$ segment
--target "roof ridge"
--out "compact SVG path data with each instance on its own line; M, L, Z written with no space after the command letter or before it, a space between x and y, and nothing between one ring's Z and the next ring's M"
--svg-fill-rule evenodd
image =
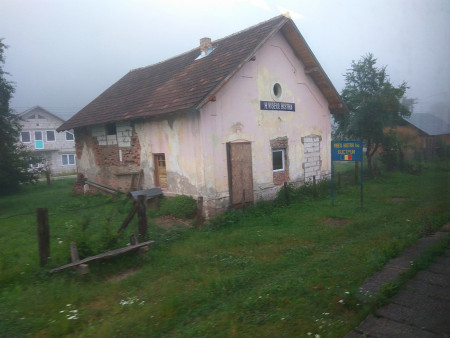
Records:
M253 29L257 27L258 26L274 21L282 17L285 17L286 19L290 19L284 14L281 14L277 16L270 19L266 20L254 25L237 32L231 34L219 39L212 41L212 43L216 43L234 36L241 34L245 32Z
M36 109L39 109L43 111L43 113L45 113L57 118L62 121L65 122L65 119L62 118L46 109L38 105L36 105L20 113L18 113L18 116L22 116L21 117L32 111Z

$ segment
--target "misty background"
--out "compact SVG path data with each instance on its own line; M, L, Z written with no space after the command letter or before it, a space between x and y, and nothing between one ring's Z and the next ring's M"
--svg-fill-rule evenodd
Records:
M139 0L0 0L0 37L10 47L6 50L4 70L11 74L6 78L15 83L16 91L10 105L17 113L38 105L66 119L85 106L130 70L159 62L198 47L200 38L209 37L214 40L224 37L288 11L320 63L339 92L345 87L344 75L352 62L371 52L378 60L377 66L387 66L387 72L395 86L406 80L409 87L406 96L417 100L413 113L431 113L448 122L450 113L450 0L444 0L261 0L197 0L193 1L173 0L163 1Z

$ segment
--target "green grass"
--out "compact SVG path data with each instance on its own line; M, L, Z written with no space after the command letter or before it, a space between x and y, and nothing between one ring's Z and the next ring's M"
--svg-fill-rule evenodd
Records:
M98 196L71 196L72 179L55 180L49 188L43 182L33 186L26 186L20 194L0 198L0 336L58 336L65 335L98 337L121 336L171 336L188 337L211 336L306 336L308 332L333 337L343 336L371 311L371 305L340 301L356 293L363 281L406 247L416 241L427 222L436 229L450 220L448 206L450 201L448 167L442 162L424 168L420 175L396 173L365 180L364 185L364 209L359 208L359 184L354 183L352 168L348 171L344 165L335 168L342 173L342 187L336 188L334 208L325 187L321 187L318 199L302 193L293 194L287 207L281 197L277 203L263 202L244 211L232 211L207 225L201 230L175 228L168 230L159 228L149 219L149 237L157 242L142 259L133 253L110 260L89 264L90 274L78 276L70 271L49 275L46 270L69 262L69 240L84 234L91 251L102 250L106 234L118 228L131 207L127 199ZM36 207L47 207L49 212L51 239L51 258L47 268L39 268L38 263L35 211ZM121 246L126 244L131 231L138 231L134 220L114 245ZM346 220L344 224L333 225L333 219ZM67 318L76 314L76 319Z

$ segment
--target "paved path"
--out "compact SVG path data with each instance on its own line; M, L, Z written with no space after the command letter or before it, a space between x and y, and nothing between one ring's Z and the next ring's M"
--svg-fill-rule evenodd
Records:
M447 248L444 254L436 259L427 269L419 272L412 280L408 281L404 289L392 298L389 304L377 310L376 315L370 315L354 330L347 334L347 338L360 337L450 337L450 248ZM417 258L429 247L437 242L440 238L448 236L448 232L440 231L432 236L421 238L416 245L407 249L398 257L392 260L381 270L367 280L361 287L361 291L367 296L376 294L385 282L396 280L402 272L407 270L413 260ZM450 223L442 228L450 231Z

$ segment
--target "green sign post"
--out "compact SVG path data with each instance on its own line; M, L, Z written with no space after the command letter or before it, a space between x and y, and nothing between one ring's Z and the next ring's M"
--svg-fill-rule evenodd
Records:
M344 161L361 162L361 172L360 177L361 197L360 196L361 209L363 206L363 147L361 141L344 141L336 142L332 141L331 144L331 191L332 205L334 205L334 169L333 165L334 161Z

